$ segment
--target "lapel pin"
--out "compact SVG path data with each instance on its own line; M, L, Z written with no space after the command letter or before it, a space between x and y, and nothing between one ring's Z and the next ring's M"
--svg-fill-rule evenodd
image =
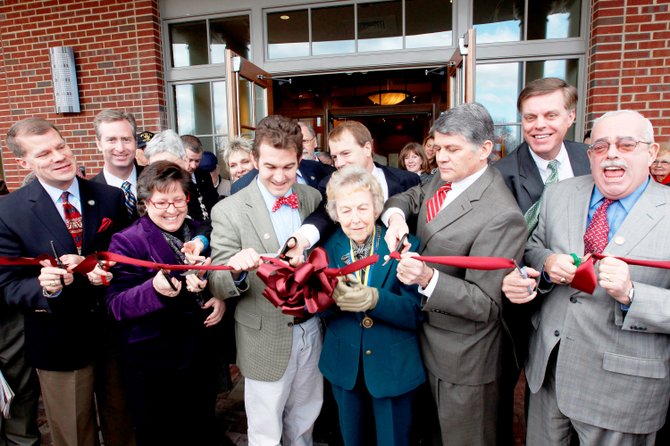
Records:
M618 236L614 238L614 243L618 245L623 245L625 241L625 238L622 236Z
M270 239L270 235L269 233L265 233L264 235L263 233L263 238L266 240Z
M94 200L90 200L86 203L89 203L87 204L93 206L95 205L95 201Z

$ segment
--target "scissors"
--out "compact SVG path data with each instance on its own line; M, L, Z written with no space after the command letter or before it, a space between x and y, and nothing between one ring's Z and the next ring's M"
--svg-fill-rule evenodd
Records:
M171 280L171 276L168 270L164 269L161 269L160 271L167 281L169 285L173 291L178 291L176 287L172 282ZM152 257L154 256L150 256L151 260L155 263L159 263Z
M52 240L51 239L50 243L52 251L53 254L58 268L66 269L66 267L62 261L61 261L60 257L57 252L54 241ZM65 284L64 278L61 274L60 279L61 284L64 288Z
M394 252L401 253L402 253L406 240L407 242L408 235L406 232L400 239L396 247ZM385 266L393 259L389 256L381 266Z
M291 235L286 241L281 250L279 254L273 253L264 253L260 254L261 257L276 258L285 261L289 261L293 258L288 256L285 254L290 250L289 243L292 239L294 242L294 246L297 245L297 238Z
M523 279L528 279L529 277L526 271L526 267L520 267L516 260L512 259L515 266L515 268L519 273ZM534 289L530 286L528 286L527 289L530 294L532 294Z

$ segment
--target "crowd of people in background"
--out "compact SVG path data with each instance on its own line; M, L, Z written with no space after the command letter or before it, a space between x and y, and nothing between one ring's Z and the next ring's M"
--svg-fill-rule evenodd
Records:
M565 139L576 118L577 90L558 78L543 78L528 83L517 100L524 142L501 159L491 163L496 136L490 113L478 103L459 105L439 115L424 140L406 144L397 156L400 169L375 162L373 135L360 121L344 121L329 132L321 150L315 129L303 122L274 114L259 121L253 138L231 137L220 154L207 151L198 137L172 131L140 132L131 112L103 109L92 123L104 164L101 171L86 181L65 136L50 121L35 117L13 123L3 142L34 179L10 193L0 181L0 258L37 258L38 266L0 266L0 372L16 394L9 418L1 420L0 444L38 445L37 406L41 394L54 445L110 446L157 445L224 445L230 441L216 429L215 395L231 388L230 364L237 364L244 380L249 445L311 445L315 422L322 412L344 445L512 445L514 417L527 417L526 445L665 445L670 382L670 275L666 269L630 265L626 258L663 261L670 257L670 240L665 229L670 208L670 141L657 142L650 121L633 110L607 112L592 123L589 145ZM316 246L324 247L330 267L340 268L377 254L380 261L336 280L329 307L315 313L287 314L268 300L257 268L281 251L282 259L297 267ZM140 261L193 267L186 272L101 260L85 275L74 271L86 257L104 250ZM525 412L514 414L514 391L523 372L527 380ZM594 291L584 291L578 267L594 260ZM434 256L479 259L480 267L452 266L435 261ZM488 268L495 258L514 259L517 268ZM231 269L205 272L197 266L226 265Z

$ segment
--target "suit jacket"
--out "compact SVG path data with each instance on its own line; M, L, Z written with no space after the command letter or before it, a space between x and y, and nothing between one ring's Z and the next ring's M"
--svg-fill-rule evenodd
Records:
M122 335L124 342L145 353L143 360L153 367L167 366L171 365L178 367L188 363L196 351L196 338L203 330L204 312L197 303L195 295L187 291L184 282L180 293L176 298L164 297L156 292L152 284L157 270L122 264L117 264L113 269L114 279L107 288L106 299L107 310L117 321L121 321ZM138 259L171 264L181 263L162 235L161 230L152 222L148 216L144 216L124 230L113 235L109 251Z
M618 302L607 295L603 288L597 287L592 296L567 286L555 286L549 293L538 296L540 307L531 320L533 325L526 374L531 391L536 393L543 383L551 353L560 342L556 363L556 392L559 409L568 417L606 429L624 432L644 434L657 431L665 421L670 393L670 277L667 270L632 266L630 272L635 289L635 300L625 315ZM528 264L539 270L551 253L584 253L583 235L586 229L589 204L594 185L592 177L585 176L560 182L548 188L541 210L538 226L528 243L525 258ZM651 181L604 251L615 256L666 261L670 256L670 238L666 227L670 219L670 189Z
M478 385L493 382L500 374L502 279L510 270L482 271L437 265L433 265L438 275L437 286L422 308L427 314L421 340L424 362L432 374L450 383L465 385ZM498 171L489 167L476 181L428 223L426 223L426 203L445 182L438 175L426 186L425 195L418 186L389 199L384 208L398 207L408 216L418 215L417 235L421 241L419 252L427 256L491 256L521 259L527 235L524 219Z
M0 288L4 288L7 304L21 307L25 312L26 357L29 363L36 368L59 371L74 370L84 367L92 361L101 328L102 312L100 308L105 287L91 285L86 276L75 274L75 281L64 289L58 297L48 299L44 297L37 278L40 272L39 267L5 267L0 269ZM78 252L74 242L52 200L39 182L34 181L0 200L0 255L11 257L36 257L42 254L51 254L50 240L54 242L59 255ZM81 195L81 212L83 220L83 237L82 256L107 249L112 234L128 224L123 194L119 189L77 178ZM105 217L113 222L105 229L101 225Z
M308 185L315 188L318 188L321 180L332 173L335 169L334 167L323 164L317 161L301 159L299 166L299 169L302 176ZM249 172L240 178L231 185L231 195L251 184L258 174L258 169L254 169Z
M225 298L240 296L235 313L237 349L237 363L243 375L254 380L269 381L276 381L284 374L292 348L293 317L285 315L262 295L265 285L252 271L247 278L248 288L241 292L235 285L231 273L227 271L213 271L209 279L209 287L214 296ZM226 264L231 257L242 249L253 248L259 253L277 252L280 248L267 208L256 182L219 202L212 211L213 230L211 243L213 264ZM294 184L293 189L299 198L299 212L303 219L313 211L319 204L321 197L318 191L306 185Z
M108 184L103 173L104 168L96 175L91 179L91 181L106 185ZM140 217L136 207L132 217L129 219L133 222L135 221ZM138 179L143 169L143 166L136 165L136 174Z
M522 212L525 213L540 197L544 189L544 185L537 166L530 153L530 149L527 143L523 142L510 154L493 164L501 173L508 188L512 193ZM587 154L588 146L579 142L564 141L574 176L590 175L590 164Z
M319 367L324 376L331 382L347 390L352 390L356 384L359 373L363 373L366 386L372 396L379 398L398 396L413 390L426 380L420 353L417 330L422 319L420 306L421 300L416 286L407 286L400 283L396 276L397 261L392 261L383 267L383 258L390 253L383 238L386 230L381 230L378 234L379 247L376 251L381 260L370 268L369 286L379 289L379 299L375 308L365 313L375 321L373 327L365 328L360 323L366 314L342 311L335 305L322 315L326 323L326 332ZM340 268L350 264L342 258L350 253L350 240L340 228L325 244L330 266ZM418 239L411 237L412 250L418 249ZM362 355L366 351L371 351L372 355Z

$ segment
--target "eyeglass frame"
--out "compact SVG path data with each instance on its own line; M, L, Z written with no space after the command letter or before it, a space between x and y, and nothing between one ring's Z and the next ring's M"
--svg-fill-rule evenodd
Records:
M187 206L190 201L190 195L186 193L184 200L184 205L182 206L177 206L175 202L176 200L170 201L166 201L167 205L164 207L158 207L156 202L150 199L147 199L147 202L151 203L154 208L158 210L168 210L171 204L175 209L182 209ZM179 201L181 200L180 198Z
M660 160L657 159L652 162L652 166L656 165L661 166L666 166L670 165L670 161Z
M601 140L599 140L588 146L588 150L596 154L602 154L607 152L612 145L616 145L615 146L618 152L623 153L630 153L634 152L639 144L641 143L650 145L654 143L640 140L636 140L632 137L621 137L616 142L612 142ZM621 141L626 140L630 142L634 142L635 144L632 148L623 150L621 148ZM603 142L607 142L607 147L601 150L596 150L594 146L598 144Z

